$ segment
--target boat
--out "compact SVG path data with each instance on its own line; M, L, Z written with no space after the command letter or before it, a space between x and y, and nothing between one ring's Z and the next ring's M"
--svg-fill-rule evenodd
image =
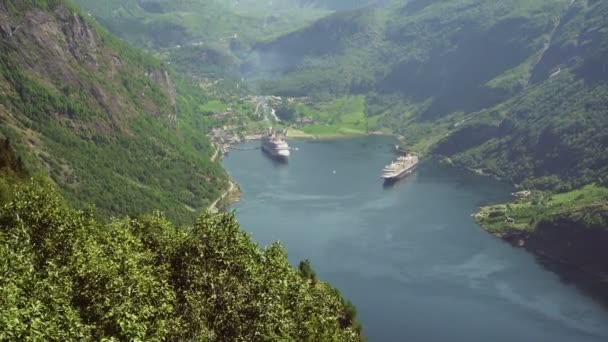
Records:
M261 138L261 149L267 154L271 157L276 159L285 161L289 158L290 154L290 149L285 139L285 134L275 132L271 129L268 133Z
M384 181L385 184L391 184L400 179L414 172L419 162L418 156L412 154L408 154L399 157L394 161L384 167L381 177Z

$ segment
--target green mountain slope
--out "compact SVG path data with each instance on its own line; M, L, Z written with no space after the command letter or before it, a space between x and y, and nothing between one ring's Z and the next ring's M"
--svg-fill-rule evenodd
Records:
M447 138L438 144L434 151L439 154L447 156L455 163L461 166L480 170L523 186L549 190L567 191L608 176L608 122L605 109L608 105L608 86L604 84L590 85L564 70L561 75L540 85L529 88L526 92L497 107L476 114Z
M202 215L191 227L177 228L159 214L146 216L139 219L117 219L105 224L93 218L91 213L72 210L51 187L43 182L27 182L13 188L14 195L0 210L0 340L75 341L119 340L124 341L361 341L360 330L353 305L342 298L337 290L316 279L309 266L298 273L289 263L283 248L277 243L263 250L252 242L230 214Z
M436 149L439 153L451 156L455 162L477 168L524 185L550 189L567 190L595 181L608 174L608 118L605 114L608 106L608 23L606 17L608 6L605 2L582 3L574 4L561 20L543 54L530 73L531 79L530 85L522 92L500 105L472 115L469 123L465 123ZM466 132L472 130L481 133L473 145L469 139L462 144Z
M292 96L314 96L320 98L327 98L331 96L345 95L351 92L368 90L374 78L370 74L378 61L376 54L384 48L382 43L383 25L380 14L370 9L363 9L336 13L317 21L307 28L293 32L271 41L258 43L254 47L253 53L245 67L246 74L253 79L260 79L264 92ZM270 76L273 81L265 82Z
M182 223L193 218L196 211L203 209L227 187L227 177L221 166L210 161L213 151L204 135L207 122L192 109L205 98L194 91L176 87L166 67L153 58L127 47L101 30L75 10L59 1L15 1L2 1L0 8L0 132L11 139L30 166L45 168L74 204L93 203L104 214L137 214L158 209L165 211L170 218Z
M186 1L160 0L109 0L105 1L89 0L75 0L79 5L93 15L100 23L114 34L137 46L146 48L157 53L168 61L172 62L178 70L199 75L219 77L225 75L237 77L241 57L246 55L252 41L262 38L268 39L302 26L324 14L327 10L299 6L296 1L287 1L279 2L255 0L245 1L196 0Z
M256 76L266 92L296 96L315 96L319 100L338 101L353 94L364 95L367 123L374 122L378 129L385 127L403 136L403 147L424 154L440 155L452 164L503 179L524 188L566 193L559 196L571 198L571 209L547 210L534 205L521 205L509 215L526 233L512 232L513 222L503 216L480 222L500 236L516 241L521 237L534 252L580 266L593 265L592 259L601 259L606 237L604 232L586 253L582 245L593 239L595 228L605 226L606 191L600 191L591 196L584 186L594 183L605 184L608 173L608 5L605 1L583 0L566 1L530 0L488 1L484 0L454 1L415 0L390 2L379 8L367 8L329 16L304 29L255 45L259 60L271 59L277 61ZM250 72L254 76L260 68L253 63ZM564 248L562 240L578 247Z
M413 102L423 102L429 100L432 106L424 109L427 115L434 116L457 110L478 109L503 99L522 86L501 84L493 87L486 84L510 71L533 60L527 60L541 51L552 29L567 6L569 1L549 1L545 0L496 2L472 0L468 1L427 1L424 7L416 6L420 1L407 3L395 2L380 8L367 8L345 13L338 13L322 20L305 29L257 46L257 52L285 58L289 63L283 82L293 80L293 92L297 92L299 87L306 89L306 84L296 78L303 73L314 73L326 82L317 81L317 87L325 87L324 91L334 94L375 90L381 93L399 95ZM325 42L330 37L333 51L319 51L317 41ZM325 66L339 67L342 78L336 72L324 78ZM292 54L300 57L295 60L291 59ZM294 53L293 46L300 48Z
M28 178L29 174L25 167L21 158L17 155L12 147L9 139L5 139L0 142L0 205L4 204L10 200L13 194L13 185L21 181Z
M535 193L529 198L517 203L495 205L482 208L476 217L477 221L487 230L519 247L523 247L532 252L560 263L581 268L589 273L605 277L608 273L607 252L608 235L608 181L602 186L595 183L573 191L554 195L539 193Z
M0 160L0 340L77 341L362 341L361 329L354 306L329 285L317 279L308 262L303 262L299 272L292 267L279 243L262 250L240 228L232 214L210 214L205 210L192 226L180 224L194 215L195 209L203 209L227 184L226 175L218 164L210 161L212 151L204 134L212 123L198 111L204 106L205 96L181 79L175 86L166 66L141 52L125 47L61 0L8 0L0 3ZM102 215L92 208L76 210L57 192L54 182L60 184L71 203L81 207L95 202ZM46 168L53 181L44 172L29 180L28 170ZM140 216L108 220L106 216L122 213ZM169 222L158 208L180 222L179 227Z
M405 137L406 146L422 153L433 152L448 156L461 165L486 171L516 183L557 188L548 184L553 176L565 183L564 187L579 186L606 172L606 148L604 108L607 76L606 31L608 8L604 1L526 1L514 0L497 2L481 0L459 1L425 1L391 2L380 8L368 8L335 14L318 21L309 27L255 46L261 60L277 60L276 67L264 70L261 80L266 92L297 96L315 95L322 100L352 94L366 95L366 113L369 118L376 117L380 126L389 127Z

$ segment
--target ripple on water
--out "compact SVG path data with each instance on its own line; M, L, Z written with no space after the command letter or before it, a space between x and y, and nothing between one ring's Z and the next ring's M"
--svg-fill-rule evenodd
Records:
M491 180L448 168L431 161L424 162L413 176L388 188L383 188L377 174L393 157L388 139L357 139L327 143L293 143L300 148L287 165L276 165L255 151L234 152L225 161L226 168L243 189L243 200L235 206L240 223L262 246L279 239L285 245L294 264L304 258L310 258L319 275L336 286L357 305L369 341L477 341L510 342L514 341L589 342L608 341L608 312L573 286L564 284L557 275L542 267L533 256L520 249L516 249L486 233L475 225L470 215L480 205L509 199L509 187Z

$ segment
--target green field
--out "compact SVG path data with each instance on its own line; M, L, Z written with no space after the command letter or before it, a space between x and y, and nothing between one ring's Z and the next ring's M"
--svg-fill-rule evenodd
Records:
M301 104L296 105L295 111L297 117L308 117L313 119L315 123L307 125L301 128L301 131L309 135L321 138L364 135L378 128L379 116L368 117L366 113L366 101L364 96L345 96L332 101L322 102L313 105Z
M527 200L517 203L505 204L483 207L477 215L477 220L483 227L492 232L498 232L506 230L528 230L533 231L538 223L547 220L560 216L570 216L583 214L582 219L587 219L592 220L595 218L586 216L584 212L590 208L608 208L608 187L592 184L574 191L552 195L539 192L533 193Z
M224 111L229 108L230 108L230 105L218 100L212 100L200 106L199 105L198 110L201 112L219 113Z

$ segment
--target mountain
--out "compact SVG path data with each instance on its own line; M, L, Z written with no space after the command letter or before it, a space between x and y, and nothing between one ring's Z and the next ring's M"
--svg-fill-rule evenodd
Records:
M529 81L521 92L499 105L474 114L471 118L471 123L465 123L449 138L436 148L438 153L449 155L457 163L468 165L530 187L545 189L570 190L595 181L608 175L608 157L605 152L608 147L608 119L604 113L608 102L608 21L606 17L608 6L605 2L580 2L573 3L560 19L552 32L537 61L529 71ZM474 145L463 148L459 143L461 137L473 129L480 133Z
M339 0L300 0L299 3L302 6L311 6L325 8L336 11L341 11L350 10L363 7L369 6L382 1L374 0L351 0L347 1Z
M75 341L250 341L273 340L298 341L362 341L361 330L355 307L341 296L338 290L317 279L308 261L303 261L299 271L291 267L284 249L278 243L263 249L253 242L230 213L210 214L205 207L227 187L227 177L214 158L205 134L212 123L197 109L205 105L205 94L196 86L174 77L168 67L146 54L125 46L62 0L5 0L0 3L0 285L0 340ZM202 212L194 224L183 225L199 208ZM173 217L179 224L171 223L166 217Z
M259 81L266 92L292 96L315 96L319 99L330 99L347 95L361 94L366 96L366 115L405 137L405 145L419 152L444 155L460 165L485 171L518 184L558 189L555 178L567 189L585 184L606 173L606 119L602 112L606 102L608 76L606 34L608 4L600 1L553 1L545 0L523 1L516 0L496 2L481 0L459 1L395 1L376 7L336 13L317 21L309 27L254 45L260 60L275 62L258 74L259 66L250 65L251 75Z
M206 97L195 88L183 87L181 79L176 82L167 66L145 54L127 47L101 29L89 19L80 15L77 10L58 1L43 2L33 1L2 1L0 8L0 134L9 138L26 163L34 169L45 169L74 205L94 204L104 215L134 215L159 209L165 211L170 218L180 223L192 220L196 211L204 209L228 187L227 177L220 165L210 160L213 150L205 136L206 119L194 110Z
M482 208L476 219L487 230L519 247L563 264L571 265L602 276L608 273L604 250L607 243L608 115L608 2L592 0L511 0L498 2L482 0L452 1L415 0L386 2L379 7L368 7L330 15L305 28L255 45L249 75L268 93L291 96L313 96L319 101L336 104L362 97L366 130L386 130L401 135L402 148L426 155L438 156L450 164L510 182L531 195L515 202ZM330 120L318 122L308 131L320 131L341 122L342 129L347 128L346 119L332 114ZM263 69L256 60L269 61ZM305 114L318 120L320 115Z
M333 93L376 91L382 93L397 94L414 102L432 100L432 107L426 110L426 115L441 115L448 111L478 109L510 96L509 87L490 87L485 84L522 64L542 50L548 35L567 6L568 1L510 1L498 3L487 1L432 1L394 2L379 8L375 7L337 13L318 21L304 29L256 46L256 52L285 58L289 62L288 80L304 73L316 73L318 67L337 67L344 77L338 79L333 73L325 78L328 88L322 90ZM332 50L319 51L317 42L321 41L323 47L329 38ZM305 83L294 82L294 86L306 87ZM485 100L493 91L498 93L489 100ZM293 54L300 58L292 61ZM483 97L484 101L479 102L478 97ZM300 48L294 52L294 45ZM297 88L290 90L297 94Z
M91 14L101 24L114 34L139 47L146 48L174 65L177 70L200 76L225 77L239 78L238 71L241 60L248 52L250 43L259 39L268 39L303 26L324 14L326 10L310 7L302 7L295 1L266 1L262 0L232 1L206 0L177 1L169 0L109 0L105 1L87 0L76 0L76 3Z

